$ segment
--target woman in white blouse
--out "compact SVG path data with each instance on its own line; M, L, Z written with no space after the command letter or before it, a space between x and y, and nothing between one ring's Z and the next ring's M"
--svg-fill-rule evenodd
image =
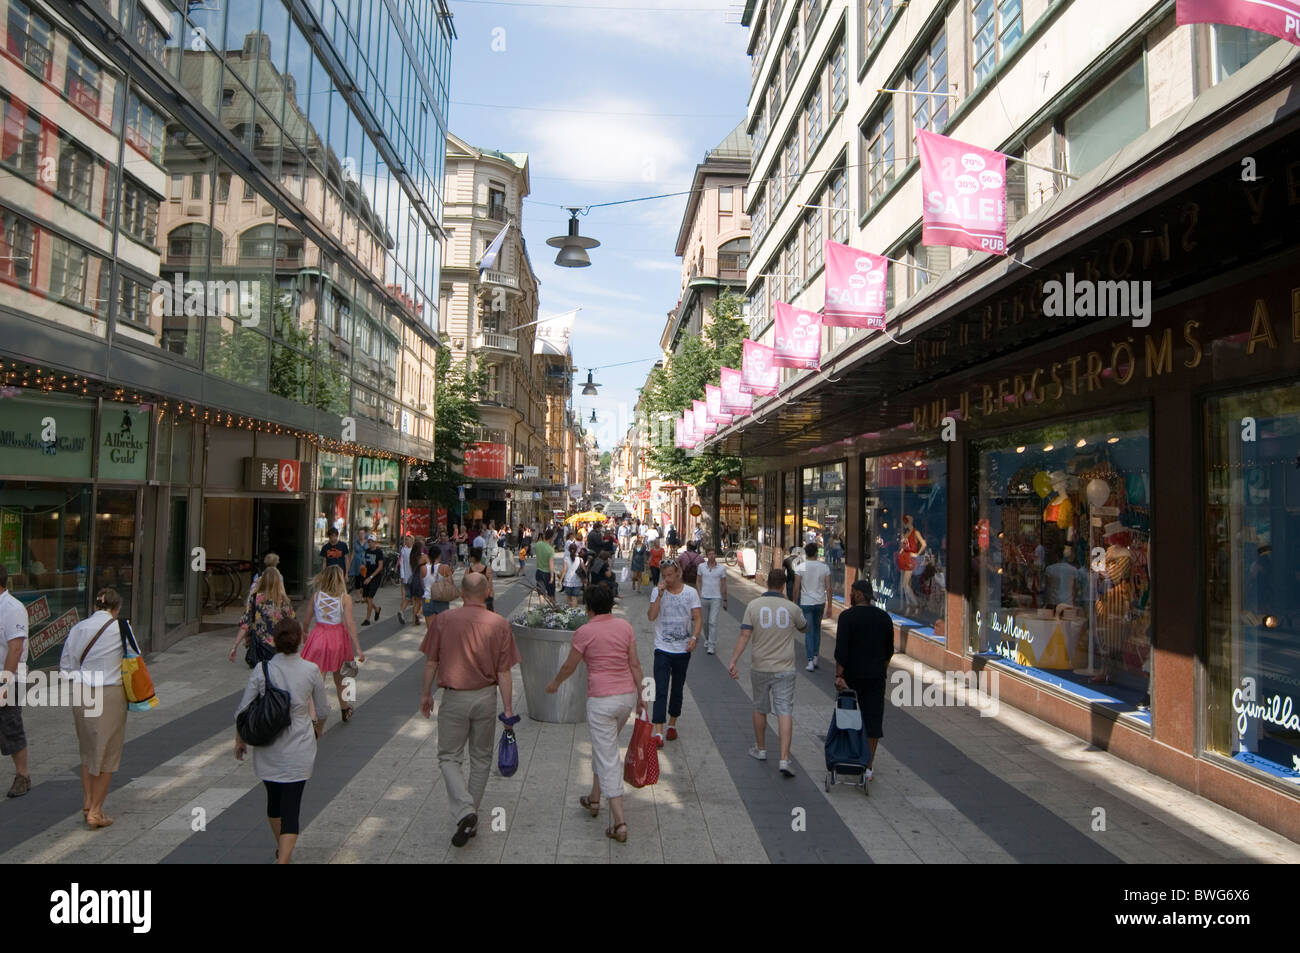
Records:
M93 615L72 628L64 644L60 662L60 672L75 682L73 716L81 757L81 778L83 790L83 814L91 830L106 827L114 821L103 814L103 806L113 773L119 769L124 741L127 711L127 701L121 675L124 639L131 637L128 623L118 620L122 598L112 589L102 589L96 594Z
M567 549L567 554L564 559L565 571L562 583L562 591L566 594L569 608L576 607L582 595L583 583L580 572L583 566L583 561L578 555L578 547L576 543L570 543Z

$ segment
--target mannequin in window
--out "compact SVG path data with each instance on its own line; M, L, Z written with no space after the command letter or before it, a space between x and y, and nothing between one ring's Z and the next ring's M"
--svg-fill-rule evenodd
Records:
M1132 565L1131 551L1126 546L1112 545L1106 550L1104 560L1105 574L1111 586L1095 603L1096 640L1101 657L1101 670L1094 681L1109 682L1115 659L1121 657L1131 633L1132 617L1133 586L1131 581Z
M912 516L906 514L903 518L903 525L897 562L902 575L901 588L905 608L920 608L920 602L912 588L912 573L921 563L921 556L926 552L927 544L921 533L915 528Z

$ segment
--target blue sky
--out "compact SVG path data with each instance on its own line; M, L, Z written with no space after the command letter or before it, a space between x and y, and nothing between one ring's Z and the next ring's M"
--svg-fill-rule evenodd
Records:
M459 40L453 44L450 131L476 146L529 154L532 194L523 209L523 232L541 287L541 313L547 315L579 307L572 345L578 380L585 381L586 368L649 357L639 364L596 371L600 397L574 399L588 421L594 407L601 422L591 427L604 450L624 435L637 392L658 353L666 314L676 306L680 290L680 261L673 252L686 197L595 209L580 218L581 233L600 240L588 269L558 268L545 239L566 232L568 213L557 205L587 205L689 189L695 165L743 119L749 82L746 29L737 23L742 4L707 0L577 0L561 5L525 0L508 3L449 0ZM486 108L469 103L534 107L523 109Z

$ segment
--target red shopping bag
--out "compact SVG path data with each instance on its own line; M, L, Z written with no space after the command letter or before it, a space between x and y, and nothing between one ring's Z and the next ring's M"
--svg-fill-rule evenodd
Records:
M638 788L654 785L659 777L658 749L652 734L652 726L648 719L638 717L634 722L634 729L625 760L624 781L633 787Z

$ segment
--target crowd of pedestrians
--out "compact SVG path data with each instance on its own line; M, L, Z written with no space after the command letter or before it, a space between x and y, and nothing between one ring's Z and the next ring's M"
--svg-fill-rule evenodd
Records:
M422 540L408 533L397 553L386 553L377 537L362 527L348 543L330 526L301 619L288 596L276 553L267 554L248 594L229 655L233 663L241 648L251 670L236 716L270 692L288 693L288 714L274 741L253 747L253 770L266 789L268 824L276 840L276 862L289 863L299 833L303 798L330 705L324 676L332 676L342 722L354 719L355 677L366 658L358 631L381 617L376 598L393 561L400 581L399 625L424 623L421 650L426 659L419 709L430 718L438 688L438 757L456 825L452 843L461 848L476 835L498 721L514 724L511 670L520 660L510 624L495 610L494 554L503 547L534 558L536 591L587 608L588 621L575 632L567 658L546 689L551 694L585 662L587 719L591 740L592 790L579 799L582 808L599 817L602 796L611 806L606 836L621 843L628 839L618 738L634 712L648 718L657 748L677 739L691 657L702 641L709 656L717 652L721 614L728 610L728 574L714 546L692 538L682 547L677 529L624 520L607 532L600 527L523 526L516 535L506 526L478 523ZM767 761L768 715L776 715L780 773L794 777L791 751L799 633L808 673L817 669L821 626L831 607L830 571L813 542L766 574L766 591L748 602L727 671L735 679L746 650L750 655L755 760ZM113 774L120 769L128 708L120 674L133 638L114 589L97 592L92 616L73 627L63 647L59 671L86 688L72 714L82 762L83 816L92 830L113 824L103 809ZM882 733L885 685L893 644L892 620L872 603L870 584L861 580L852 585L851 604L837 619L835 687L857 694L873 756ZM5 647L3 693L25 669L27 613L7 588L8 574L0 563L0 639ZM615 612L622 582L635 594L648 589L646 617L654 626L653 696L641 693L642 675L633 626ZM0 703L0 754L13 758L15 777L8 796L19 797L31 790L21 706ZM250 745L236 732L235 754L241 760ZM620 574L615 569L617 556L627 561Z

